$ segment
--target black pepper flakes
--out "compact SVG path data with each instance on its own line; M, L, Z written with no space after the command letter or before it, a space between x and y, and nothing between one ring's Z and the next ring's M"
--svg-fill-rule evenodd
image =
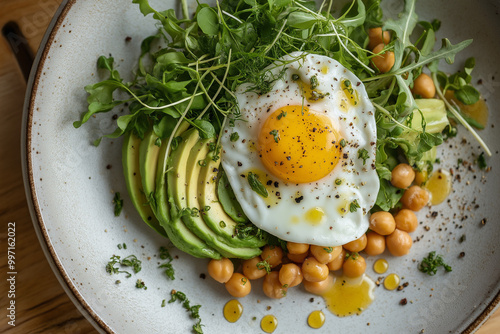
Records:
M404 298L400 300L399 304L403 306L406 305L407 305L407 300L408 299Z

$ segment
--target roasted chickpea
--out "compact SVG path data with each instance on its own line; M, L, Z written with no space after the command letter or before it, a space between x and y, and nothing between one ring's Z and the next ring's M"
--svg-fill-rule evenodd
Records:
M231 277L233 275L234 267L233 263L228 258L223 258L219 260L213 259L208 263L207 269L209 274L212 278L220 283L226 283Z
M284 264L281 268L279 272L279 280L282 285L288 287L292 287L297 285L301 283L302 281L303 276L300 267L295 264L291 263L287 264Z
M282 298L286 295L287 291L287 287L283 287L283 286L279 280L279 274L277 271L273 271L266 275L263 282L263 290L264 294L270 298L277 299Z
M287 242L287 247L289 255L290 254L301 254L306 253L309 249L309 244L301 243Z
M373 231L371 231L366 235L367 237L367 244L364 250L365 253L370 256L374 256L382 254L385 251L386 245L385 237Z
M251 284L249 279L243 275L239 273L234 273L231 277L225 284L227 290L232 296L237 298L244 297L251 292Z
M394 52L390 51L387 51L379 55L376 55L371 59L373 64L381 73L385 73L389 72L394 65L395 61L395 57ZM382 43L380 44L379 44L373 49L373 53L377 54L381 52L384 48L384 44Z
M258 256L251 259L247 260L244 261L242 265L243 269L242 270L244 275L250 279L253 280L258 279L262 277L267 274L267 272L263 266L257 266L258 263L262 261L262 259Z
M391 181L390 181L393 186L398 188L405 189L411 185L415 178L415 173L412 167L405 163L401 163L394 168L391 173Z
M311 293L320 295L330 290L334 283L334 279L332 275L328 275L328 277L324 280L320 282L311 282L304 280L303 283L305 290Z
M283 251L280 247L272 245L266 245L263 249L263 250L261 254L261 258L266 261L270 264L272 268L277 266L282 263Z
M391 213L383 211L379 211L371 214L370 219L370 229L376 232L381 235L389 235L394 231L395 227L395 222L394 218Z
M429 196L428 192L424 189L418 186L414 185L407 189L404 193L400 201L401 201L404 207L409 209L413 211L418 211L422 209L429 201Z
M351 252L360 252L366 248L367 242L366 234L363 234L362 236L342 246L348 251Z
M433 81L431 77L424 73L422 73L415 79L413 89L412 91L415 96L419 96L423 98L432 98L434 97L436 93L436 89Z
M366 268L366 263L364 258L360 255L356 253L351 253L344 262L343 267L343 271L344 275L350 278L355 278L360 276L365 272Z
M301 254L292 254L288 253L287 255L288 259L296 263L303 263L303 262L308 255L309 255L309 251L306 252Z
M412 246L413 242L410 235L407 232L396 229L394 232L386 237L386 244L388 249L392 255L397 256L402 256L408 254Z
M382 27L375 27L377 28L372 28L368 30L369 43L368 46L369 49L372 50L379 44L388 44L390 41L390 35L389 31L382 31Z
M394 217L396 224L396 228L400 230L408 232L412 232L415 231L418 225L418 220L414 212L408 209L401 209Z
M415 177L414 183L419 186L421 186L427 181L428 177L428 172L425 170L421 171L417 171Z
M305 280L312 282L319 282L324 280L327 278L329 271L328 267L326 265L319 262L313 257L309 257L304 260L302 267L302 272Z
M342 247L342 249L339 255L333 260L329 263L327 265L328 269L332 271L340 270L341 269L344 262L344 260L346 256L346 252Z
M311 253L316 259L319 263L325 264L330 262L341 252L342 246L331 247L323 246L311 245L310 249Z

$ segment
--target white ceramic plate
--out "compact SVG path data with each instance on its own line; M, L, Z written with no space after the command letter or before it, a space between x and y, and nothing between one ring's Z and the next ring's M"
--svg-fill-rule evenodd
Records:
M409 286L402 292L377 289L375 302L359 316L337 318L327 311L321 297L309 302L311 296L298 287L281 300L270 300L263 295L259 283L254 283L253 294L241 300L245 310L242 317L235 325L228 322L222 316L222 307L229 298L223 286L210 279L199 278L206 270L207 260L197 260L174 249L176 281L168 281L157 267L159 246L169 243L143 224L128 198L121 167L121 140L104 140L98 149L89 144L97 137L113 130L111 114L100 115L78 130L71 125L86 108L84 85L100 81L101 75L95 70L98 55L114 55L122 74L126 74L137 58L141 39L156 31L152 19L142 17L136 5L127 0L111 1L65 1L52 23L39 51L29 84L25 110L23 148L26 189L36 230L60 281L84 315L102 332L127 333L171 333L188 332L193 322L179 304L160 305L173 289L185 292L192 301L200 304L205 333L258 333L261 316L271 313L279 319L278 333L315 332L306 325L307 314L316 309L326 310L326 325L318 332L383 333L417 333L424 329L426 333L472 332L498 307L500 296L500 232L498 199L500 182L498 170L500 134L493 126L498 124L499 115L495 110L500 103L500 82L498 1L419 1L417 11L424 19L440 18L443 24L438 37L448 37L454 43L467 38L475 38L474 44L457 57L458 64L471 55L477 58L474 81L483 80L480 88L491 108L490 125L481 133L494 153L487 163L494 168L487 174L472 164L473 172L464 167L455 168L459 158L472 163L481 150L462 127L456 139L441 146L442 166L461 176L461 181L455 180L449 202L421 212L419 219L423 222L412 236L421 238L408 257L392 258L389 254L390 272L398 273ZM113 254L124 256L135 253L143 262L143 271L128 280L122 275L109 276L104 267ZM419 272L413 259L421 260L430 250L437 250L453 267L453 272L429 277ZM126 201L121 217L113 217L112 191L120 191ZM146 291L134 288L137 277L143 279L148 287ZM174 1L153 2L156 8L174 7ZM389 12L396 13L403 5L397 1L388 5ZM367 274L376 277L369 259ZM128 250L118 250L118 243L127 243ZM409 305L399 306L401 298L407 298ZM431 211L438 211L438 217L431 218ZM466 241L459 244L459 238L465 234ZM483 217L487 219L486 225L479 224Z

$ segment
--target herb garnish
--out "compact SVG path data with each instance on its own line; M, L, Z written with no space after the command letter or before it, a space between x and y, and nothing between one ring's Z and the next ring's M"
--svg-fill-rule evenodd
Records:
M230 140L231 142L235 142L239 139L239 135L238 132L234 132L233 133L232 132L230 136Z
M256 266L258 270L263 270L263 269L269 274L271 271L271 265L266 261L268 260L264 260L257 263Z
M281 120L282 117L286 117L287 114L288 113L283 111L277 116L277 120Z
M189 299L187 297L184 293L180 291L172 290L171 293L171 298L168 302L168 303L172 303L178 300L178 301L182 302L182 305L185 310L188 311L193 319L199 319L199 320L192 328L194 333L198 334L202 334L203 332L201 326L202 328L201 319L199 314L199 310L201 306L202 305L197 305L191 306L190 303Z
M360 209L360 206L356 198L355 200L350 203L349 208L350 212L352 213L356 212L359 207Z
M358 158L363 160L363 165L365 165L367 159L369 159L369 155L367 150L363 148L363 149L358 150Z
M280 138L279 131L275 129L274 129L268 134L271 134L273 137L275 142L278 143Z
M137 279L136 283L135 287L136 285L136 288L147 290L147 288L144 282L145 281L140 280L142 279Z
M247 179L251 189L261 196L265 198L269 197L268 196L268 192L264 185L259 181L258 176L258 175L251 172L249 172L248 175Z
M483 152L478 156L477 161L477 163L480 169L482 170L486 169L487 165L486 160L484 154L484 152Z
M327 247L323 248L327 253L331 253L333 251L333 247Z
M310 86L311 90L312 90L316 89L319 85L319 83L318 79L316 75L315 75L310 78Z
M120 192L115 192L114 199L113 198L114 208L114 214L116 217L119 216L122 210L123 206L123 199L121 199L121 197Z
M171 263L173 260L172 256L170 255L169 250L165 247L161 246L160 249L160 254L159 256L161 260L167 260L169 261L163 263L158 266L158 268L165 268L164 272L166 276L172 280L175 280L175 272L173 267Z
M451 266L445 264L443 259L441 255L436 255L436 251L431 251L425 259L424 257L421 263L420 263L418 268L421 272L426 273L430 276L434 276L437 272L437 269L442 266L445 270L447 272L451 272L452 270Z
M127 271L123 271L119 268L114 265L118 264L124 267L132 267L134 273L140 272L142 268L142 262L134 255L130 255L122 259L121 260L121 256L113 255L110 260L106 266L106 272L110 274L125 273L127 278L131 277L131 274Z

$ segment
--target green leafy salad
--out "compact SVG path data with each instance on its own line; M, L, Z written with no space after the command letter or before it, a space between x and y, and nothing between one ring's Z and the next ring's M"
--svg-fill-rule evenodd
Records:
M401 13L390 18L384 16L380 0L353 0L340 7L332 0L322 2L295 0L221 0L213 6L199 2L194 13L189 13L187 0L182 0L182 16L171 9L161 11L154 8L145 0L133 0L144 16L152 15L157 22L158 32L142 41L131 83L124 81L115 66L113 57L100 56L96 64L107 76L106 80L86 86L88 109L74 125L75 129L92 120L95 114L109 112L119 106L126 106L128 112L116 118L116 131L102 136L108 138L124 137L123 160L125 176L130 197L144 221L159 233L169 238L176 247L194 256L217 259L223 257L250 259L260 254L264 245L279 245L286 248L286 243L252 224L242 210L220 164L222 153L220 140L224 127L240 120L240 111L234 92L243 84L249 84L249 90L259 95L267 94L284 74L287 64L280 59L294 52L326 56L336 60L360 79L375 110L377 133L375 168L380 181L380 189L371 213L399 209L404 191L391 183L391 173L398 164L407 162L416 172L430 173L436 160L436 147L457 133L456 127L459 123L472 132L488 155L489 151L474 130L481 127L474 119L464 114L455 102L444 97L450 94L463 105L472 105L481 98L471 83L471 72L476 64L472 58L465 62L462 71L449 75L441 65L452 64L456 54L471 44L472 39L453 44L447 38L436 42L436 33L440 28L440 21L421 21L415 12L415 0L406 0ZM425 72L435 90L430 98L423 98L416 88L417 79ZM247 179L252 189L260 196L267 197L265 181L250 172ZM371 32L381 28L388 38L374 48L371 44ZM268 69L278 63L283 63L283 70L275 74ZM376 61L390 58L390 68L384 69ZM231 141L239 140L237 132L231 134ZM353 202L349 210L356 211L359 205ZM271 132L277 143L280 134ZM98 146L102 138L97 138L94 144ZM347 91L350 83L345 81Z

